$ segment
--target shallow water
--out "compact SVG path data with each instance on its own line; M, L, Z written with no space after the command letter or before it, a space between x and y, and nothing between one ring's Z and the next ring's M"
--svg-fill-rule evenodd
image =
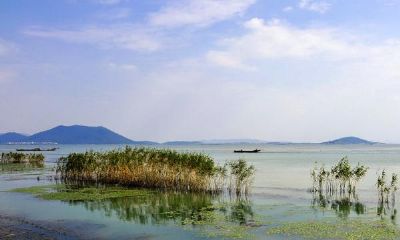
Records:
M156 239L174 239L183 238L199 239L217 237L235 238L235 231L242 231L241 227L258 238L266 238L265 232L270 228L289 221L334 218L342 219L351 218L375 218L378 197L375 185L377 173L384 169L391 173L400 173L400 145L366 145L344 146L303 144L289 145L230 145L216 145L150 146L154 147L171 148L181 151L195 151L207 153L222 165L225 161L241 158L256 166L256 174L251 196L246 199L232 199L228 196L185 195L166 193L153 195L149 198L123 198L93 202L69 202L40 200L28 194L15 193L6 191L15 188L51 184L49 176L54 175L53 168L58 158L69 153L90 150L102 151L125 146L119 145L58 145L59 149L53 152L43 152L46 157L46 168L20 172L4 172L0 174L0 213L23 217L34 220L60 223L68 231L74 231L83 238ZM347 156L352 164L360 163L369 167L368 173L358 186L357 198L349 202L332 201L328 204L323 196L315 196L306 190L311 187L310 171L316 163L329 167L345 156ZM256 149L261 149L262 153L234 154L233 149ZM28 146L0 145L0 152L6 152ZM198 223L204 215L218 220L210 225ZM182 222L190 218L188 214L198 219L194 222ZM268 238L287 239L287 236L269 236ZM228 208L220 210L221 205ZM47 147L29 145L29 147ZM397 218L392 221L397 225ZM211 210L203 210L211 206Z

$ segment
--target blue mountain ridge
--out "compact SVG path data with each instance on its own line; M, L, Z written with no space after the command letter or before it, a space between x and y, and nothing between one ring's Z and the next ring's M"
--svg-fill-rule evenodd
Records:
M15 138L10 138L10 133L0 135L0 143L19 142L33 142L37 143L46 142L52 142L60 144L154 144L154 142L146 141L134 141L112 131L104 127L94 127L78 125L66 126L61 125L45 131L43 131L29 136L17 137L21 134L14 134Z

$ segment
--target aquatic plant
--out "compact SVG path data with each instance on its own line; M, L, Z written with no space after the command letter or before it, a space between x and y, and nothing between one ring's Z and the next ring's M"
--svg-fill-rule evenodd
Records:
M390 215L391 220L394 220L397 214L397 210L395 208L395 194L397 190L398 180L398 175L393 173L391 177L390 182L387 181L386 176L386 171L384 170L383 169L380 175L379 174L377 180L376 185L378 192L378 198L377 215L382 217L385 215Z
M391 179L390 184L386 179L386 173L384 169L379 176L378 174L377 182L376 184L379 194L379 200L383 202L389 202L389 195L393 196L392 197L392 201L393 199L394 201L395 193L397 190L398 178L397 174L393 173Z
M112 150L105 152L96 152L90 151L83 153L72 153L65 157L60 158L57 164L57 172L62 179L68 181L82 181L140 187L172 189L186 191L199 191L218 192L222 191L225 186L225 180L227 176L227 165L222 167L215 164L214 160L210 157L202 153L198 153L178 152L174 150L166 149L144 148L132 148L127 146L123 149ZM250 181L249 170L254 169L248 167L246 162L235 163L229 164L234 178L241 192L243 186L247 192Z
M43 165L44 163L44 155L42 154L31 154L33 153L28 154L22 153L10 152L8 153L1 153L0 164L26 164L39 165Z
M324 166L321 166L318 171L318 168L314 167L311 172L311 177L313 181L312 192L321 192L323 191L333 193L338 192L342 194L346 192L351 193L355 193L357 184L365 175L367 173L368 167L359 164L353 168L350 164L347 157L344 157L335 165L330 170L326 170Z
M230 176L229 191L232 192L234 191L237 195L243 193L241 192L248 193L249 189L252 182L255 171L255 167L251 165L249 167L247 163L244 159L240 159L238 160L229 162L228 165L230 168Z
M349 219L346 221L328 219L330 220L318 220L291 222L285 223L279 226L273 227L267 231L267 236L279 236L279 239L344 239L348 240L361 239L375 239L377 240L400 239L400 230L394 225L385 221L379 220L353 219Z

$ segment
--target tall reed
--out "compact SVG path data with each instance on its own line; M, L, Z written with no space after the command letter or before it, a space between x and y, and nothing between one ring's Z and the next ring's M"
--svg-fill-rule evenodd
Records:
M158 188L173 189L187 191L206 191L215 192L222 191L225 185L227 174L227 168L216 165L213 159L207 155L200 153L183 153L167 149L143 148L132 148L127 146L123 149L113 150L105 152L96 152L90 151L83 153L73 153L65 157L60 158L57 165L57 172L63 180L72 181L85 181L110 184L114 184L152 188Z

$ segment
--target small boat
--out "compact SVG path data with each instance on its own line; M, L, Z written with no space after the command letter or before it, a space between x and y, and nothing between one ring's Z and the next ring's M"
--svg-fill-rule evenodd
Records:
M250 150L244 150L240 149L242 150L234 150L234 153L257 153L261 151L260 149Z
M32 149L16 149L16 151L54 151L58 148L40 149L42 148L34 148Z

